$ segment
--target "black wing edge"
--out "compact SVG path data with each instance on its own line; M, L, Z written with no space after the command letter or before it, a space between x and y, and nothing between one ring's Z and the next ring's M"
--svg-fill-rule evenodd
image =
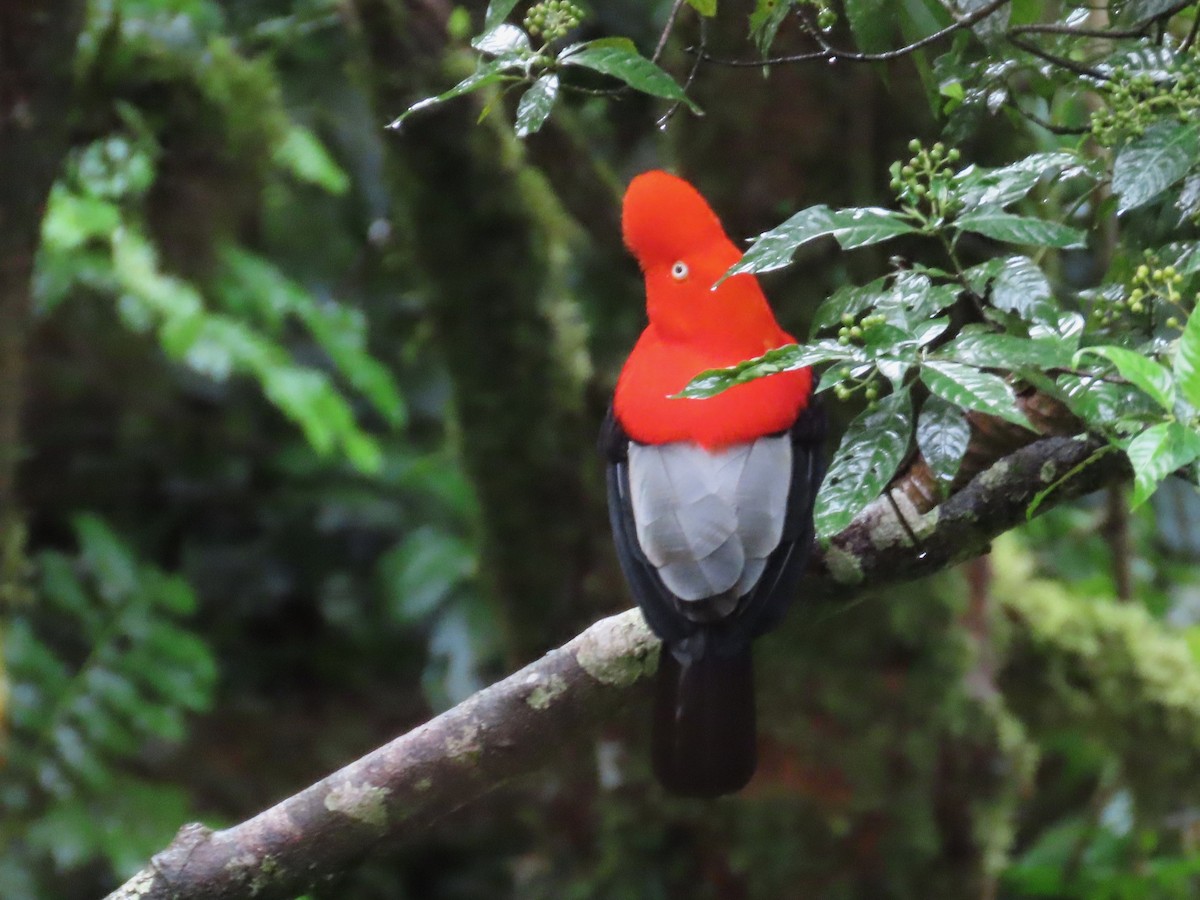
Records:
M601 429L599 448L607 463L607 494L609 517L618 559L635 599L652 631L667 643L678 643L695 631L694 624L685 619L676 609L678 601L665 585L642 551L637 540L628 483L628 445L630 441L610 407Z
M704 638L697 649L708 646L722 656L737 653L758 636L777 626L796 594L799 580L810 555L814 536L812 518L813 504L826 468L823 447L826 430L826 417L822 404L814 397L789 430L793 446L793 468L789 490L788 511L780 544L769 558L759 584L746 596L735 615L719 623L698 623L684 617L677 609L678 602L641 551L637 541L628 489L628 438L610 407L600 431L599 448L607 463L607 490L609 515L618 558L636 600L652 631L668 644L677 644L704 631Z

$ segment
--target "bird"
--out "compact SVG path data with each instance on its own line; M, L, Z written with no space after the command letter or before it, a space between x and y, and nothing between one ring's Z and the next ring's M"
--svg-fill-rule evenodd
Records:
M644 280L648 322L620 371L599 441L606 468L609 518L622 571L647 623L662 642L656 678L650 754L655 777L669 793L706 799L740 791L749 781L758 762L752 641L778 624L796 592L813 543L813 504L824 470L825 419L807 367L744 382L706 400L676 397L700 371L729 366L797 341L780 327L756 278L748 273L722 278L742 255L703 196L687 180L658 169L633 177L622 200L621 226L625 245L637 261Z

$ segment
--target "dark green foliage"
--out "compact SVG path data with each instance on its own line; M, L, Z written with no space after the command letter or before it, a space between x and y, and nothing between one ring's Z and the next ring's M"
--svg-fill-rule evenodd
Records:
M119 873L131 873L187 815L189 801L183 788L137 775L132 765L150 743L180 741L185 733L185 717L209 708L218 671L210 649L182 620L195 614L195 594L183 579L141 562L99 517L83 514L74 520L78 556L47 551L38 556L38 604L7 619L4 646L11 702L5 769L0 774L0 804L6 812L1 825L0 888L15 900L53 893L51 875L102 859Z
M528 660L596 615L625 605L597 501L600 466L590 447L618 365L642 323L636 270L619 248L619 186L633 171L666 164L702 185L736 239L762 231L736 271L760 272L789 330L812 340L697 379L688 396L810 363L845 429L818 514L825 537L847 524L919 449L944 493L956 488L975 412L1025 425L1013 395L1031 385L1058 399L1134 463L1133 514L1126 558L1134 603L1116 604L1117 521L1094 505L1056 511L996 545L991 582L974 569L842 607L802 604L762 649L764 773L745 795L716 804L671 803L650 786L638 711L534 781L513 786L311 897L961 897L1182 897L1194 892L1194 754L1160 752L1160 742L1192 748L1197 660L1194 488L1168 475L1195 476L1200 398L1200 261L1194 11L1156 0L1112 4L1113 24L1145 32L1109 41L1072 34L1085 8L1018 0L888 64L859 65L839 51L891 52L985 8L920 0L684 4L661 54L647 59L671 4L492 1L486 10L393 2L141 0L93 3L79 52L70 146L42 223L21 484L28 528L0 536L5 565L27 530L36 568L25 604L0 608L0 718L8 727L0 780L0 897L96 897L165 844L182 822L240 820L481 687L508 662ZM833 66L759 69L760 58L798 53L839 59ZM754 64L739 70L695 61L685 45ZM674 108L664 139L651 124Z

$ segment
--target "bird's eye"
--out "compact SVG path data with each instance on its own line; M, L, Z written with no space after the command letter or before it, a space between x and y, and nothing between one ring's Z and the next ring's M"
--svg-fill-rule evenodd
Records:
M671 268L671 274L672 278L678 281L684 280L689 275L689 269L685 262L681 261L676 261Z

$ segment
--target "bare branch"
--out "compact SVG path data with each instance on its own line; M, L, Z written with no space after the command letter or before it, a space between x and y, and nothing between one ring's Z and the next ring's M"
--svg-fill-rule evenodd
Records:
M883 62L901 58L938 41L958 31L971 27L1008 4L1011 0L992 0L992 1L935 33L903 47L880 53L863 53L838 49L827 44L821 38L822 49L808 53L755 60L725 59L714 57L704 53L703 49L689 48L689 52L697 52L706 62L733 67L756 67L816 60L832 60L854 62Z
M651 59L654 63L658 63L664 51L671 32L673 29L681 8L684 4L685 0L675 0L670 11L666 22L662 31Z

